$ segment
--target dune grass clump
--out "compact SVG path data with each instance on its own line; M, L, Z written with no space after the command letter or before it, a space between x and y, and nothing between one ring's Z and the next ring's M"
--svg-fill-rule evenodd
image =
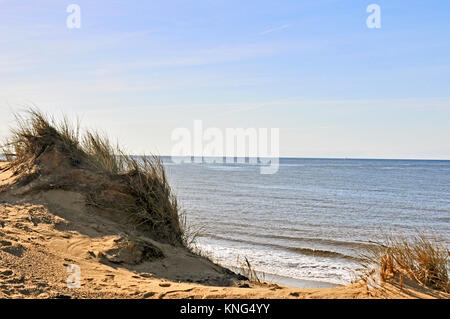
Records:
M122 154L120 157L120 165L124 165L129 193L136 199L135 205L132 209L132 217L136 225L150 226L154 232L160 229L164 231L166 237L173 243L180 243L187 246L187 236L182 217L179 213L179 208L176 196L174 196L168 181L163 164L160 158L155 156L149 157L144 156L138 157L134 157Z
M113 145L107 137L95 131L86 131L82 134L79 123L73 125L65 116L62 121L58 121L35 109L29 109L26 116L16 115L17 127L11 130L10 136L3 145L2 151L9 163L8 167L18 172L24 172L40 161L44 154L57 153L63 158L68 160L71 167L88 170L107 177L114 181L119 181L120 185L115 188L132 200L124 203L109 201L107 205L115 207L130 214L131 219L135 225L143 227L157 234L158 238L162 238L173 244L186 244L188 240L185 234L182 217L178 214L179 209L177 201L168 182L162 161L158 157L134 156L127 155L118 145ZM92 194L87 195L95 203L95 192L101 192L102 188L97 190L93 184Z
M12 129L10 136L5 142L2 147L2 151L6 158L6 160L10 162L12 166L17 166L30 160L35 159L50 148L57 147L60 151L65 153L75 164L81 160L82 151L79 146L79 125L72 126L66 117L62 121L58 122L35 109L31 109L27 110L28 118L19 114L15 114L17 127Z
M130 161L129 157L125 155L118 145L114 146L106 136L94 131L86 131L81 141L82 149L87 156L87 159L91 165L98 169L111 174L118 174L127 170Z
M448 273L449 265L449 251L442 242L434 238L428 238L423 233L418 233L410 238L401 236L387 235L384 243L368 248L366 252L362 254L363 277L367 278L375 273L379 274L380 279L385 282L397 274L401 278L405 277L415 281L427 287L445 292L450 292L450 286Z

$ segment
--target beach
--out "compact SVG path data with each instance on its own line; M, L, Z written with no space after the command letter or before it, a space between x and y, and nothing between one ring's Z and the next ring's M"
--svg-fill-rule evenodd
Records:
M105 213L92 215L87 208L82 194L73 191L61 190L50 190L27 193L27 189L19 189L0 195L0 215L2 220L0 250L0 298L7 298L220 298L412 298L447 298L446 294L415 285L387 283L377 287L370 287L362 282L328 288L299 288L268 282L257 283L240 279L224 268L186 250L146 238L146 240L163 252L164 258L135 263L135 258L139 257L139 251L130 251L131 255L119 262L109 255L117 249L126 227L112 216ZM71 273L68 269L72 264L80 268L81 278L78 287L69 288L68 279ZM3 190L14 181L15 177L9 171L1 171L0 176L0 186ZM284 278L285 284L296 284L288 278ZM310 287L318 283L308 282Z
M281 158L278 172L270 177L259 174L259 166L247 163L192 163L176 164L167 156L164 160L167 172L181 205L187 212L187 218L192 224L201 228L198 240L198 246L225 266L236 266L238 258L248 257L254 268L264 274L297 280L295 286L311 286L311 281L317 282L317 286L350 284L355 277L355 270L360 266L358 259L365 249L383 240L388 233L411 235L418 229L434 235L441 239L446 246L450 248L450 201L447 196L450 192L450 161L335 159L321 159Z

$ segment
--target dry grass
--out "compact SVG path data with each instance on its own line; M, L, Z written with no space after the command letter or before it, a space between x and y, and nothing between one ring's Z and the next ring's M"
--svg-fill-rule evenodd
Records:
M6 156L6 160L10 162L14 165L22 164L31 159L36 159L50 147L58 147L58 149L69 157L74 165L81 161L83 153L80 149L79 140L80 129L79 131L79 122L73 127L69 120L65 117L59 122L52 118L45 115L37 109L30 109L25 113L29 116L24 116L20 114L15 114L17 127L11 130L10 136L5 142L2 147L2 153ZM58 141L56 146L54 141Z
M250 262L246 256L242 261L238 258L237 262L239 266L238 268L238 272L245 277L251 282L259 284L264 280L261 279L251 263Z
M185 232L182 226L182 219L179 214L179 208L177 200L172 191L166 176L165 170L162 162L160 158L155 156L149 158L145 156L138 157L134 157L126 155L122 155L117 157L125 169L130 194L136 199L135 206L132 210L132 214L134 221L137 225L141 225L149 227L151 231L167 239L172 243L186 244L186 239Z
M162 161L157 156L149 157L143 156L137 157L126 155L117 145L113 145L107 137L94 131L81 132L79 122L74 125L65 117L60 122L36 109L29 109L24 116L16 114L17 127L11 130L11 134L2 147L2 151L11 167L22 172L23 165L32 165L43 153L54 150L69 160L72 166L91 170L125 182L127 194L132 196L133 200L132 206L127 204L127 209L136 225L149 229L157 237L163 238L174 244L187 244L191 241L183 226L183 220L178 213L179 209L177 201L168 182Z
M200 251L197 245L197 239L202 236L205 230L205 225L201 224L193 225L195 224L188 223L187 219L187 215L185 211L181 210L180 209L179 214L180 226L182 230L183 236L183 242L184 246L189 248L193 253ZM203 254L198 254L201 255Z
M395 275L402 277L406 277L419 283L427 287L449 293L450 289L448 272L449 266L449 250L441 242L435 238L429 238L422 233L418 233L410 238L399 236L387 235L384 243L375 246L370 248L362 255L362 275L365 280L375 274L379 274L381 281L387 281Z
M90 164L100 170L102 170L111 174L117 174L126 170L126 164L125 159L118 145L114 146L106 136L104 136L97 132L87 131L83 136L81 145L84 152L85 153Z

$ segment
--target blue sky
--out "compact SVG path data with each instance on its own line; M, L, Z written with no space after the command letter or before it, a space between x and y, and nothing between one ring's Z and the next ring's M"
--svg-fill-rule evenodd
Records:
M106 132L133 153L171 154L171 132L178 127L192 128L194 119L203 120L204 127L280 128L280 152L281 156L316 157L411 158L450 159L450 1L331 1L236 1L232 0L100 1L28 1L0 0L0 137L5 136L12 121L11 112L32 104L48 112L81 116L83 125ZM67 6L73 2L81 7L81 29L66 28ZM368 29L366 7L373 2L381 7L381 29Z

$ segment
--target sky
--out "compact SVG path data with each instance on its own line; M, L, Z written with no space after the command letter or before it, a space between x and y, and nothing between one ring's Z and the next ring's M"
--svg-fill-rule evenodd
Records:
M201 120L204 128L280 128L279 153L284 157L450 159L450 1L350 0L302 0L265 1L206 0L124 1L0 0L0 138L4 138L14 123L12 113L32 105L57 116L79 117L84 127L98 129L120 143L129 153L170 155L174 142L170 136L176 128L193 129L194 121ZM81 27L69 29L66 23L69 4L78 4L81 10ZM372 3L380 6L381 28L368 28L366 21L370 14L365 10Z

